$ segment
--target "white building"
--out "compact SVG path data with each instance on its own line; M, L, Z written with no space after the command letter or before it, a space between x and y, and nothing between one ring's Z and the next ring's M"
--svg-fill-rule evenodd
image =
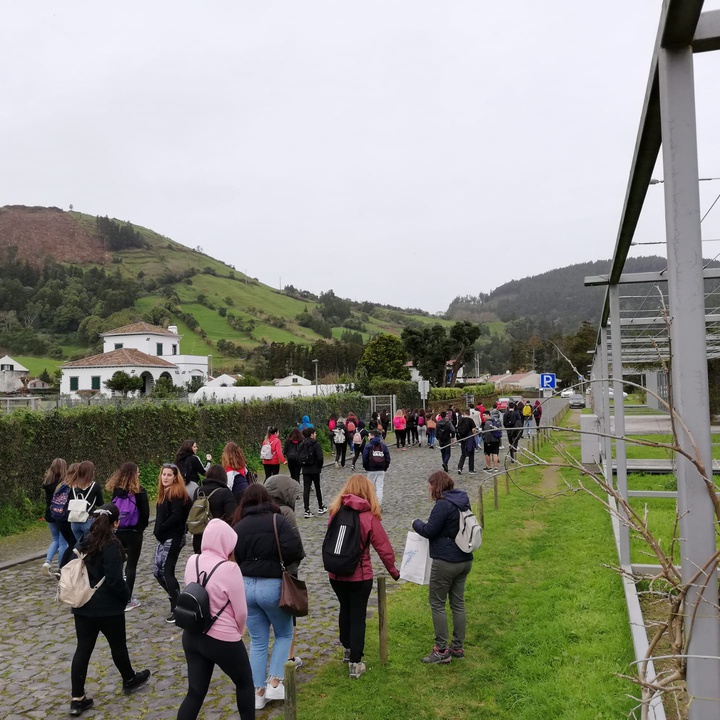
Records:
M312 381L296 374L291 374L283 378L278 378L273 380L274 385L279 387L292 386L308 386L313 384Z
M23 380L26 380L29 374L29 370L13 359L10 356L6 355L0 358L0 392L5 393L13 393L24 388L24 384Z
M102 334L103 342L103 353L63 364L60 393L74 396L79 391L95 391L100 395L111 396L112 392L105 387L105 381L109 380L115 372L120 371L143 378L145 382L140 394L150 394L156 381L163 377L171 380L174 386L183 386L194 377L208 378L208 357L180 354L180 336L175 325L166 329L143 322L138 322Z
M235 376L228 374L223 374L210 380L206 382L205 387L230 387L234 386L236 381L242 378L242 375Z

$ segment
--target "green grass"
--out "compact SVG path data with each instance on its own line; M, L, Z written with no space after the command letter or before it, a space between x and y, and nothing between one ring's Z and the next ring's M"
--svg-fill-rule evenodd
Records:
M514 488L509 496L501 492L499 512L492 509L491 495L486 497L484 546L478 551L466 592L468 623L465 659L441 666L425 666L419 659L431 649L433 635L426 588L407 585L388 598L390 658L386 669L378 665L377 620L368 622L366 659L370 669L359 682L348 681L346 666L337 659L322 667L312 681L300 685L298 705L302 720L339 719L392 720L471 719L534 720L541 718L576 720L625 717L634 703L626 697L633 687L613 674L628 671L632 650L620 579L600 564L616 562L609 517L598 503L583 493L541 502ZM547 494L558 486L556 482L542 484L543 471L533 469L519 474L518 484L534 493Z
M52 376L55 370L59 369L63 361L48 358L24 356L18 356L12 355L13 359L24 366L29 370L30 377L37 377L46 369L48 373Z
M633 439L640 439L652 442L672 444L672 436L669 434L652 434L650 435L627 435L628 442L626 442L626 454L628 459L671 459L675 456L673 451L664 447L654 447L635 444L630 441ZM712 459L720 459L720 435L715 434L711 436L712 446Z

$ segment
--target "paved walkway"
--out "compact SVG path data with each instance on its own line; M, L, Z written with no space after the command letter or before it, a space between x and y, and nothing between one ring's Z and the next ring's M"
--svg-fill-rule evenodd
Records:
M56 582L40 575L41 559L0 570L3 588L0 604L0 691L3 718L11 720L65 716L70 698L70 663L75 646L74 627L69 610L55 601ZM153 675L147 686L128 697L122 694L120 678L111 660L105 639L100 637L89 668L87 691L97 705L84 715L99 720L173 719L186 690L186 668L181 645L181 630L164 622L168 609L167 598L151 574L153 538L147 531L134 592L143 604L126 615L130 655L136 669L151 668ZM299 620L296 653L306 661L298 674L299 688L321 662L341 656L337 634L337 602L321 564L320 551L327 515L305 520L299 511L298 520L308 557L302 562L300 576L309 582L310 616ZM440 468L440 452L426 447L398 451L391 447L392 463L385 482L384 521L400 565L406 533L415 517L426 518L431 508L425 482L430 472ZM233 688L224 675L217 670L203 709L205 719L237 718ZM321 477L325 500L328 505L351 472L349 465L345 468L326 467ZM463 474L458 483L476 503L479 484L488 477L481 471L476 475ZM282 703L272 702L257 717L279 717L282 713ZM183 552L177 569L180 577L190 550L190 542ZM451 467L456 467L459 450L454 448ZM366 657L370 673L378 659ZM391 592L405 584L388 581ZM377 572L385 570L372 552ZM484 465L484 457L478 455L478 469ZM314 495L311 495L311 508L316 511ZM374 593L370 604L377 601Z

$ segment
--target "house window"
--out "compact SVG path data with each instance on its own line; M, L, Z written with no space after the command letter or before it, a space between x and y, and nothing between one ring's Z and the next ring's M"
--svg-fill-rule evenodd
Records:
M156 346L156 355L161 356L163 355L163 344L161 343L157 343Z
M101 377L99 376L92 376L91 379L91 389L99 391L101 388Z
M13 372L14 370L14 365L10 364L2 364L4 365L0 365L0 371L4 371Z
M173 344L172 347L172 355L177 355L178 348L177 344Z
M116 350L124 348L123 347L123 343L115 343L114 345L114 349Z
M294 383L294 384L298 382L298 378L294 377L292 379L292 383Z
M70 391L77 391L79 388L79 377L75 376L72 376L69 378L70 382Z

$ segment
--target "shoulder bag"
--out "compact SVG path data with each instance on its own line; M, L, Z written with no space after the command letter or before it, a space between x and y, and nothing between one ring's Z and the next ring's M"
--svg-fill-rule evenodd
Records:
M282 570L281 583L281 590L279 603L279 607L292 615L296 617L303 617L308 615L308 595L306 583L287 572L283 560L277 527L277 514L273 514L273 524L278 553Z

